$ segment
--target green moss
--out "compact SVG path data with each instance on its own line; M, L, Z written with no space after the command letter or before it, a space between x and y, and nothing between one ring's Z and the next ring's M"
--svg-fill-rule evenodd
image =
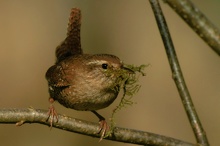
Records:
M119 85L119 88L116 90L123 90L123 94L119 103L113 110L110 120L111 123L109 132L107 133L105 137L110 136L116 124L115 121L115 116L117 112L121 110L121 109L134 104L135 102L132 101L133 96L138 92L141 86L138 84L138 80L140 76L145 76L144 69L149 65L142 65L138 66L130 65L124 65L125 69L123 70L121 70L116 73L118 77L118 79L115 84Z

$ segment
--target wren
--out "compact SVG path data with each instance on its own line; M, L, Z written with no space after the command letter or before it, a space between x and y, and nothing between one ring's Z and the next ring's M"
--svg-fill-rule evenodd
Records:
M103 117L95 111L101 109L108 107L116 99L120 89L121 82L123 78L120 73L121 71L129 73L129 69L125 68L121 60L117 57L113 55L105 54L97 54L93 55L87 54L83 54L81 47L80 37L81 17L81 11L77 8L73 8L70 15L67 33L67 36L63 42L57 47L56 52L56 63L46 71L46 78L48 82L50 96L49 100L51 104L55 101L57 101L64 106L75 110L84 111L90 111L94 113L100 120L100 124L101 140L104 136L108 127L107 123ZM53 119L56 113L52 104L49 113L52 117L51 126L52 126Z

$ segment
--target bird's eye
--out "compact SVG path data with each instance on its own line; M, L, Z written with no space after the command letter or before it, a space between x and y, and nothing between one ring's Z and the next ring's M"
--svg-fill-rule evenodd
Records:
M103 62L102 67L103 69L107 69L108 68L108 64L104 63Z

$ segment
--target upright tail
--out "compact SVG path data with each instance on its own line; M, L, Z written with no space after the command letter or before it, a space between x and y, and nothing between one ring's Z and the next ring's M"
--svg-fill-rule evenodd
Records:
M56 61L57 63L70 56L76 55L78 54L82 54L83 52L81 46L80 34L81 20L81 13L80 9L76 8L72 8L71 11L69 19L68 27L67 32L67 36L63 42L56 48L56 53L57 61Z

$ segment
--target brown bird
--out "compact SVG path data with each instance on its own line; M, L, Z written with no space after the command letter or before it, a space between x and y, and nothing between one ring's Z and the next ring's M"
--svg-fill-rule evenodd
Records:
M80 37L81 15L80 9L76 8L72 8L69 20L67 36L65 40L57 47L56 51L56 55L57 59L55 65L49 68L46 74L46 78L48 82L50 96L49 101L51 102L51 106L49 112L50 116L52 116L51 121L51 125L52 127L53 118L56 117L57 119L56 113L52 104L56 100L65 107L81 111L91 111L99 118L100 122L100 133L102 130L101 139L102 140L108 128L107 124L104 117L97 113L96 110L102 109L110 105L116 98L119 92L120 88L123 78L122 73L130 73L129 69L125 68L121 60L117 57L113 55L105 54L98 54L92 55L88 54L84 54L81 48Z

